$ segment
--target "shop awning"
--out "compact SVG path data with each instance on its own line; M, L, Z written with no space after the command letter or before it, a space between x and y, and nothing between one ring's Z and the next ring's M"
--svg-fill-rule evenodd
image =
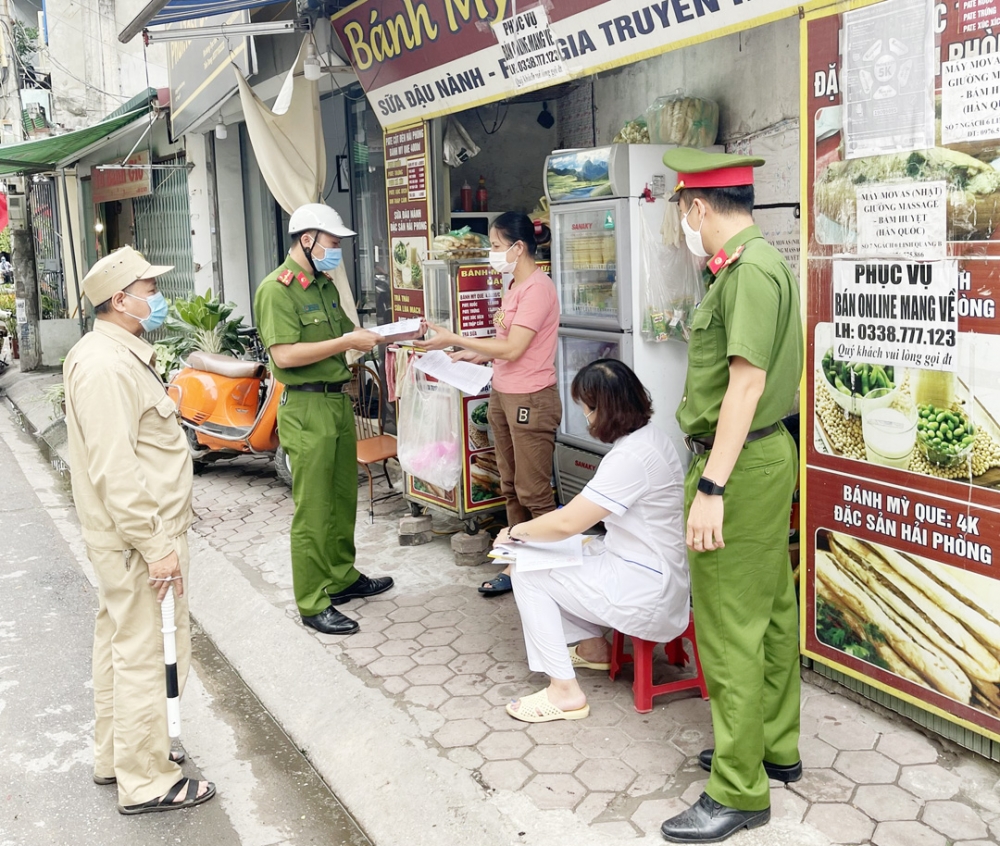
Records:
M29 173L45 171L70 162L79 154L135 121L149 114L151 101L156 93L153 88L135 97L99 123L92 126L53 137L0 146L0 176L18 173Z
M147 27L199 19L243 10L252 9L274 4L278 0L151 0L133 20L118 35L119 42L126 43Z

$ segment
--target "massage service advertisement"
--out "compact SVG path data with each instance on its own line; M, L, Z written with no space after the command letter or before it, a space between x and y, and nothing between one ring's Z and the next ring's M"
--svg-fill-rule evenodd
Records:
M804 286L807 344L802 410L805 567L800 577L803 652L818 661L989 738L1000 739L1000 585L995 558L1000 552L1000 335L995 296L1000 290L1000 67L995 4L974 0L944 5L922 0L886 0L876 3L847 3L806 14L802 37L802 151Z

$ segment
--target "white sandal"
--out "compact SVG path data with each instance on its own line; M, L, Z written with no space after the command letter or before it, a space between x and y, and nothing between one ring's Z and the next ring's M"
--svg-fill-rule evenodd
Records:
M610 662L590 662L578 654L577 646L575 645L569 648L569 655L574 668L578 668L605 671L610 671Z
M519 708L515 710L512 706L514 702L509 703L506 707L507 713L514 718L524 722L537 723L560 720L578 720L588 717L591 709L587 703L580 709L565 711L552 704L547 695L548 690L544 689L519 699Z

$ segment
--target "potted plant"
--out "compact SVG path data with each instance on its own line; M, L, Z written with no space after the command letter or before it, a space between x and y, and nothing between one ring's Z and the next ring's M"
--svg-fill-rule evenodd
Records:
M220 302L209 289L204 295L193 295L186 299L174 299L165 325L170 336L159 343L172 349L178 358L196 350L205 352L241 356L245 351L245 346L237 331L242 324L242 318L232 320L231 315L237 307L234 303Z

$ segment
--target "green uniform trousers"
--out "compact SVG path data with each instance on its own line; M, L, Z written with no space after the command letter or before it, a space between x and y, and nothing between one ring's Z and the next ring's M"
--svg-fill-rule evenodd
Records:
M699 553L688 549L693 603L699 653L710 696L715 746L712 770L705 792L723 805L747 811L762 810L770 806L769 785L762 761L785 766L799 762L800 688L797 607L788 551L789 516L797 472L797 459L793 439L781 424L778 432L745 445L726 486L724 501L723 548ZM685 480L685 513L689 513L708 455L695 456Z
M342 392L328 394L286 390L277 418L280 443L289 457L293 481L292 492L295 508L291 526L291 551L294 594L302 616L315 616L330 605L328 595L351 586L361 575L355 568L355 532L358 492L355 421L350 397Z

